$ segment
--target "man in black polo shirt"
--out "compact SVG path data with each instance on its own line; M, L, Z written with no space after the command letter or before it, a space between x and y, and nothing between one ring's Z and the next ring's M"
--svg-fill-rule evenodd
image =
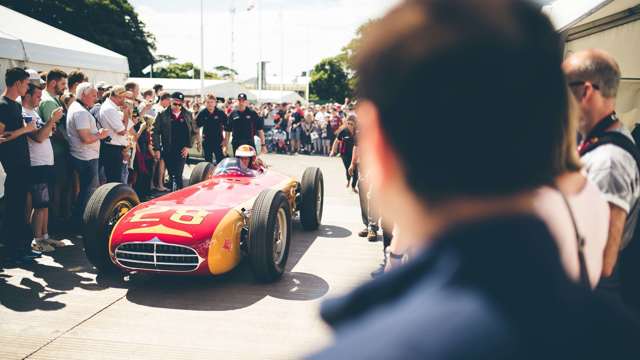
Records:
M229 116L228 123L225 131L227 140L232 133L233 135L232 144L234 151L241 145L249 145L256 148L254 137L258 134L261 144L261 152L266 153L264 130L263 132L264 124L263 119L260 118L257 113L248 107L247 98L246 94L240 93L238 96L238 107Z
M206 107L197 114L196 121L197 126L203 129L203 153L204 157L207 162L212 162L214 154L216 163L219 163L224 157L223 148L227 147L227 139L223 137L224 129L228 120L227 115L221 110L217 108L217 100L214 94L207 94Z
M33 236L27 220L26 209L27 194L29 190L29 181L30 159L26 134L36 129L35 119L23 118L21 104L16 102L16 98L25 96L29 83L29 74L21 68L11 68L6 71L5 78L6 88L0 101L0 160L6 173L5 188L4 194L5 198L6 215L0 233L0 239L5 244L6 250L5 254L9 262L20 262L30 260L40 255L31 251L30 245Z

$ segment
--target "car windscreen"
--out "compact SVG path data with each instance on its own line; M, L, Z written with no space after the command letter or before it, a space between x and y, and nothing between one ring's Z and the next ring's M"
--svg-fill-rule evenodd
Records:
M256 176L256 172L250 169L243 169L240 164L239 160L236 158L226 158L219 163L216 167L214 172L214 176L222 175L245 176L252 177Z

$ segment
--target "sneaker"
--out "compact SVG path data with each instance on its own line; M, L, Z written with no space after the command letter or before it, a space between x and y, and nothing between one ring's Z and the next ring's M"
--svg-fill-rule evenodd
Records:
M44 243L45 242L55 248L65 247L66 246L64 242L62 241L49 238L48 239L44 239Z
M55 248L43 240L34 240L31 245L31 246L33 250L41 253L46 252L51 252L55 250Z
M358 233L358 236L363 238L366 237L367 237L369 231L368 228L366 228L362 230Z
M367 238L369 242L376 242L377 240L377 232L372 230L368 230L367 234Z

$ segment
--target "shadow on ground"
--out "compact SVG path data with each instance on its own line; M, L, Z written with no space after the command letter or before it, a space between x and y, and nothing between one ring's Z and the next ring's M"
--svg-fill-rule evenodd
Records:
M207 311L224 311L240 309L250 306L268 296L286 300L299 301L315 300L325 295L329 289L329 285L324 279L312 274L291 271L318 238L343 238L351 235L350 231L341 227L327 225L323 225L316 232L303 232L298 222L294 225L294 233L288 259L286 272L280 280L271 284L259 284L255 281L247 262L243 261L235 270L228 274L214 278L199 278L155 275L145 275L136 281L136 286L129 290L127 296L128 300L139 305L175 309Z

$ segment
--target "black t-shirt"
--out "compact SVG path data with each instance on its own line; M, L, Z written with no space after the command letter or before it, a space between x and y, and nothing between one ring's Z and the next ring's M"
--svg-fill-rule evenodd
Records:
M348 128L343 128L339 133L337 137L342 143L340 150L340 154L353 154L353 148L357 143L356 136L351 134Z
M297 111L295 111L292 116L293 117L292 124L293 127L299 126L299 125L303 120L303 116L301 112Z
M196 123L198 127L203 127L203 138L204 142L218 144L222 142L223 138L223 130L226 125L227 127L228 118L225 113L217 108L216 107L212 113L205 108L199 112L196 118Z
M26 134L14 139L14 140L0 144L0 161L7 172L12 171L8 169L28 168L30 165L29 153ZM4 126L4 132L12 132L24 127L24 122L22 114L22 108L21 104L12 100L4 96L0 100L0 121Z
M238 110L233 111L229 116L228 123L225 131L231 131L235 142L239 142L243 140L252 140L259 130L263 130L264 126L264 120L258 116L256 112L248 108L242 112Z

